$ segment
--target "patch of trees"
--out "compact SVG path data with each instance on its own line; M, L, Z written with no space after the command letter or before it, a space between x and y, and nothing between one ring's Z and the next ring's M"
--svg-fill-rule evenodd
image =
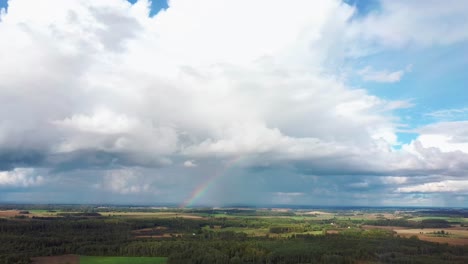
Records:
M445 228L450 227L450 223L448 221L440 219L426 219L419 222L417 221L411 221L404 219L378 219L376 220L369 220L364 222L364 224L378 226L394 226L414 228Z
M441 209L439 210L426 210L418 211L415 215L426 216L430 216L449 217L461 217L468 218L468 210L464 209Z
M440 219L424 219L426 220L422 220L420 224L421 226L421 228L445 228L450 227L450 223L448 221Z

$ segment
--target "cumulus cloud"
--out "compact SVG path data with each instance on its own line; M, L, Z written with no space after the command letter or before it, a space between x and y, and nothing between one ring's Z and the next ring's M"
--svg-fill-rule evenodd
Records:
M26 187L35 186L43 184L45 179L41 175L37 175L37 173L34 169L28 168L16 168L11 171L0 171L0 187Z
M3 103L7 104L8 98L14 98L15 104L9 104L9 112L2 111L1 145L15 153L21 143L45 156L46 163L52 155L96 151L114 154L138 152L170 160L173 155L202 156L217 154L232 155L273 152L288 153L312 153L324 146L335 145L339 148L348 148L352 145L371 144L375 137L391 144L395 141L393 121L386 113L386 106L391 103L367 94L364 90L350 90L338 79L304 67L304 62L296 55L305 54L315 57L321 50L294 49L297 45L304 47L319 41L323 26L328 22L328 14L338 12L344 22L352 13L352 9L339 1L325 1L314 3L303 1L285 10L280 2L260 1L247 10L243 1L221 3L207 0L195 5L190 1L172 1L169 9L152 18L146 16L149 11L145 0L132 5L124 1L103 1L98 4L91 1L77 0L59 4L48 2L42 3L40 8L53 7L42 12L29 12L31 3L20 0L14 0L0 26L7 39L15 39L15 46L5 41L1 42L3 55L14 60L2 61L2 70L6 77L1 90ZM268 3L269 7L261 23L256 18L256 11ZM294 19L280 22L276 17L290 14ZM31 65L40 61L41 68L24 68L19 65ZM233 9L246 14L241 22ZM240 41L249 39L248 43L239 45ZM12 71L16 68L23 68L22 72ZM27 94L37 94L34 99ZM226 30L233 27L238 30Z
M189 168L193 167L197 167L198 166L195 162L194 160L188 160L184 162L183 165L185 167Z
M235 160L242 174L274 168L305 175L355 175L403 176L381 181L387 184L405 184L403 177L432 173L460 175L466 170L467 154L442 151L444 146L428 144L425 135L440 135L424 127L418 140L396 151L400 120L394 111L412 106L408 101L390 101L349 86L334 67L357 54L367 54L369 48L397 47L411 43L422 45L454 43L465 40L465 32L442 23L430 32L432 22L421 27L413 17L439 21L451 15L458 21L466 5L453 2L451 7L437 11L441 4L431 0L422 12L414 4L400 1L383 1L381 11L355 20L355 9L339 0L308 1L301 0L285 7L283 1L260 0L256 1L172 0L168 9L150 18L149 1L141 0L133 5L124 0L87 0L45 1L10 0L8 12L1 15L0 64L0 169L13 170L22 167L41 167L60 172L75 170L108 170L96 186L120 194L155 191L148 172L135 172L135 168L173 169L168 175L176 175L187 166L197 175L209 175ZM360 73L366 81L398 82L407 71L378 71L370 66ZM416 36L409 35L399 22L403 17ZM299 196L284 194L305 193L280 191L275 196L291 199ZM439 32L449 33L443 42L433 36ZM190 181L186 179L177 178L181 185Z
M440 122L427 125L417 129L419 135L417 139L421 144L427 148L435 148L444 152L458 152L468 153L468 121L455 121L453 122ZM460 153L460 157L464 154Z
M468 193L468 181L464 180L461 181L447 180L446 181L434 182L425 183L420 185L410 186L398 188L398 192L415 193L419 192L422 193L445 192Z
M124 194L130 194L143 193L147 192L152 191L149 183L145 182L145 179L137 171L130 169L121 169L119 170L111 170L106 173L101 184L95 185L95 187L117 193Z

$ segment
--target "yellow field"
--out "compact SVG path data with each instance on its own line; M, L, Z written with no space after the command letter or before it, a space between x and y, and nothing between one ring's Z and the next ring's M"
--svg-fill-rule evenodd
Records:
M468 231L467 227L461 227L439 228L434 228L414 229L398 227L386 226L363 226L364 229L380 229L391 230L395 231L399 235L405 237L417 236L419 239L432 242L445 243L455 245L468 245ZM442 229L445 233L448 232L448 235L441 236L433 233L441 231Z

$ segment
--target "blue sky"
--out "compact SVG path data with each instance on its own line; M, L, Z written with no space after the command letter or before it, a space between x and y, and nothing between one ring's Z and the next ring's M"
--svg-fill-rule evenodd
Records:
M67 4L57 1L0 0L0 8L5 8L0 18L0 128L0 202L21 202L126 203L148 204L169 203L184 205L265 204L411 206L468 206L468 101L466 69L468 65L467 4L462 1L346 0L299 0L290 6L281 0L216 0L130 1L123 0L101 1L70 0Z
M150 16L153 16L157 14L160 10L164 10L168 8L168 4L166 0L154 0L152 1L151 2L151 9ZM136 0L127 0L131 3L133 4L138 1Z
M345 0L344 2L352 6L355 6L357 10L355 17L362 17L370 13L370 12L374 12L379 11L380 7L380 2L377 0Z

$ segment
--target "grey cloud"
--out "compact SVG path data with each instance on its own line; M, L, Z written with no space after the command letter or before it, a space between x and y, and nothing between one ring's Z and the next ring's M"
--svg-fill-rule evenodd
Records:
M0 171L4 171L13 169L17 167L34 167L41 166L46 158L43 152L32 149L11 149L9 150L5 149L0 151Z
M105 48L117 52L122 52L125 48L125 41L126 41L134 37L140 32L142 31L142 28L136 19L124 14L110 10L105 10L101 8L95 8L91 7L90 10L96 19L98 23L101 23L102 27L96 30L96 34L100 39ZM77 16L76 19L80 19Z

